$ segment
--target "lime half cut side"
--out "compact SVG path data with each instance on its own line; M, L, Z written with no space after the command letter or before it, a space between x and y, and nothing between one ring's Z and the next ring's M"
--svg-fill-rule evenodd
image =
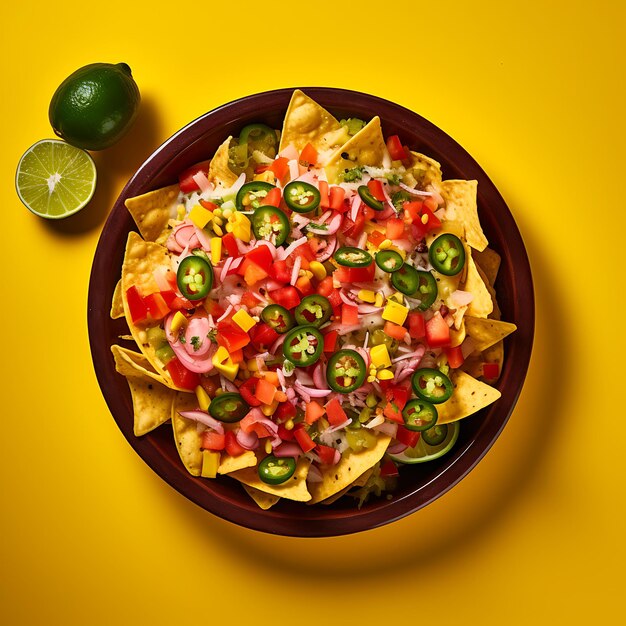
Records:
M96 185L96 167L90 155L85 151L70 145L63 141L47 139L36 143L23 154L18 165L16 175L16 188L19 198L29 210L39 216L50 219L60 219L72 215L84 207L93 196Z
M427 462L438 458L450 451L458 439L460 428L458 421L447 424L447 433L445 438L439 445L430 445L424 442L421 436L416 446L409 448L398 454L390 454L389 456L395 461L406 464L413 464Z

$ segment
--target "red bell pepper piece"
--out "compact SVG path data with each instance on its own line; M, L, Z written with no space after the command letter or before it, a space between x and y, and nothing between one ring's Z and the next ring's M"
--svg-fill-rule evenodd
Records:
M381 202L385 202L386 199L383 190L383 185L381 181L373 179L367 182L367 186L370 192L375 199Z
M274 419L280 422L285 422L290 419L296 416L296 407L290 402L282 402L278 404L278 405L273 415Z
M399 135L390 135L387 140L386 145L392 160L402 160L407 159L409 155L407 150L400 140Z
M399 472L398 468L394 462L390 459L381 465L380 472L380 476L384 478L389 477L398 476Z
M220 207L216 204L207 200L199 199L199 202L202 207L206 209L211 211L211 212Z
M339 211L343 204L345 197L345 191L342 187L338 186L331 186L329 192L329 206L331 209Z
M300 154L299 161L300 165L304 166L313 165L317 163L318 156L318 152L315 148L311 143L307 143Z
M250 342L250 337L248 333L244 331L235 323L230 319L221 320L217 325L217 333L216 337L219 345L225 347L229 353L232 353L247 346Z
M126 298L130 313L133 323L137 323L146 320L148 316L148 310L145 301L137 289L133 284L126 292Z
M329 332L324 335L324 353L333 353L335 350L338 337L338 331L334 330Z
M257 324L250 329L249 336L253 347L260 352L266 351L280 336L277 332L266 323L262 322Z
M389 218L386 225L386 238L391 240L400 239L404 237L404 221L399 218Z
M214 431L207 430L202 432L201 439L201 448L209 450L214 450L219 451L223 450L226 446L226 438L225 434L220 434Z
M226 453L230 456L234 457L239 456L247 450L241 446L238 442L235 435L234 431L227 430L225 433L225 447Z
M408 316L409 328L409 333L412 339L420 339L424 337L426 333L425 328L425 322L423 314L417 311L413 312L410 312Z
M335 398L325 405L326 413L329 423L334 426L344 423L347 419L347 415L338 400Z
M162 295L157 292L145 296L144 300L149 316L154 320L160 320L170 313L170 309Z
M324 181L319 181L318 186L319 184L320 200L320 207L324 209L328 209L330 205L329 196L329 187L328 182Z
M446 322L439 311L437 311L430 320L425 323L425 330L426 340L430 348L449 346L450 342L450 331Z
M347 326L356 325L359 323L358 316L358 307L354 306L343 303L341 311L342 311L341 323Z
M279 207L281 200L282 195L281 194L281 190L277 187L270 190L267 194L263 201L264 205L269 206Z
M321 444L317 444L314 451L320 459L321 463L326 465L330 465L334 464L335 454L335 448Z
M401 425L398 426L395 438L397 441L409 447L414 447L418 442L420 438L420 432L416 431L412 431Z
M185 368L178 358L174 357L166 364L166 368L170 375L175 386L181 389L193 391L200 383L200 375Z
M291 271L288 269L286 260L278 260L273 263L268 272L270 277L278 282L283 283L289 283L291 276Z
M270 291L269 294L270 298L276 303L288 309L292 309L300 304L301 299L295 287L289 286Z
M203 161L188 168L179 174L179 184L180 190L184 193L188 193L192 191L199 190L199 186L192 177L199 172L202 172L206 175L208 175L210 161Z
M454 369L458 368L464 363L464 358L461 346L457 346L453 347L444 347L444 351L446 355L449 366Z
M260 406L261 404L260 400L257 399L255 394L256 388L257 383L259 379L254 376L252 376L244 382L239 388L239 392L243 399L252 407Z
M226 233L222 238L222 244L225 249L230 257L236 258L242 255L240 254L234 235L231 233Z
M308 452L314 449L316 445L302 425L300 425L293 430L294 436L301 448L304 453Z
M267 168L275 174L276 178L280 180L284 178L289 171L288 159L285 157L279 157L274 160L274 162Z
M483 377L488 380L494 380L498 378L500 372L500 368L498 362L486 362L482 364Z

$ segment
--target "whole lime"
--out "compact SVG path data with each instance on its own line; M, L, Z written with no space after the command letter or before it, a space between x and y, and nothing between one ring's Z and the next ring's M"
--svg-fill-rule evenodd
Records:
M56 90L50 103L49 112L49 120L56 134L74 146L89 150L102 150L112 145L126 133L136 118L140 101L139 90L132 76L130 67L124 63L113 64L103 63L93 63L80 68L67 77Z

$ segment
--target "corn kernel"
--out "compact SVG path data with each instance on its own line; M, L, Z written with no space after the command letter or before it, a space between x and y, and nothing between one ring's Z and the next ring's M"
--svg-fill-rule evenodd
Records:
M230 208L224 208L226 209L222 209L222 216L227 219L228 219L232 216L233 210Z
M227 233L232 233L233 229L233 225L231 223L227 223L229 224L226 224L225 229Z
M394 373L387 369L384 369L378 373L378 379L381 380L390 380L394 378Z
M376 377L371 375L367 377L367 382L372 383L376 381Z
M215 210L214 208L213 214L214 218L217 217L221 217L222 215L222 209L218 208L216 208Z
M211 260L214 265L216 265L220 262L221 258L222 248L222 242L221 238L217 237L213 237L210 241L211 253Z
M294 423L293 418L292 420L291 418L287 420L284 425L286 430L291 430L293 429L295 424Z
M213 220L213 224L218 226L222 226L224 223L223 219L220 217L214 217Z
M239 309L232 317L232 321L236 323L243 331L247 333L256 323L254 319L243 309Z
M220 237L222 237L224 233L223 232L222 228L218 224L214 223L213 225L213 229L216 235L217 235Z
M263 181L273 183L275 182L275 176L273 172L269 170L259 173L254 176L254 180L261 181Z
M173 335L177 335L181 329L187 324L187 318L179 311L177 311L172 320L171 325L171 332Z
M323 264L318 261L310 261L309 267L314 277L319 281L323 280L327 275L326 269Z
M361 289L358 293L358 298L363 301L369 303L374 303L376 299L376 294L371 290Z
M198 385L195 389L196 398L197 398L199 407L202 411L206 411L210 404L211 400L206 391L202 386Z
M382 250L389 249L392 245L392 244L391 240L387 239L384 239L379 245L379 249Z
M271 440L270 439L266 439L265 444L265 450L266 454L271 454L272 450Z
M275 400L274 400L271 405L264 405L266 404L261 405L261 410L264 415L268 417L272 415L276 411L278 404L279 403Z

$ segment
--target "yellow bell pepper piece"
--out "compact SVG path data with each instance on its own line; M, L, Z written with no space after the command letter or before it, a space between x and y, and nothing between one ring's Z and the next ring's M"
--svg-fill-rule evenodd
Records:
M387 303L383 311L382 316L384 320L390 321L399 325L403 325L408 315L409 309L395 301L388 298Z
M206 391L202 386L198 385L195 389L195 393L198 401L199 408L203 411L207 411L211 401L209 396Z
M371 290L361 289L358 293L358 298L363 301L369 303L374 303L376 298L375 292Z
M370 354L371 362L376 368L383 367L387 367L391 366L391 361L387 346L385 344L382 344L374 346L370 349Z
M232 321L236 323L243 331L248 332L257 322L243 309L239 309L232 317Z
M381 370L383 371L378 372L377 376L379 380L390 380L394 378L394 373L389 370L385 369Z
M214 237L210 239L211 249L211 260L214 265L218 265L221 259L222 247L222 239L219 237Z
M199 205L196 205L190 210L188 218L192 221L194 225L201 229L203 229L206 225L213 217L212 212Z
M179 311L177 311L172 320L171 327L171 331L173 335L177 335L181 329L187 325L187 318Z
M220 464L220 458L221 456L219 451L207 450L202 450L202 463L201 476L208 478L215 478Z
M233 382L239 370L239 364L234 363L225 347L220 346L213 357L212 362L215 368L229 380Z

